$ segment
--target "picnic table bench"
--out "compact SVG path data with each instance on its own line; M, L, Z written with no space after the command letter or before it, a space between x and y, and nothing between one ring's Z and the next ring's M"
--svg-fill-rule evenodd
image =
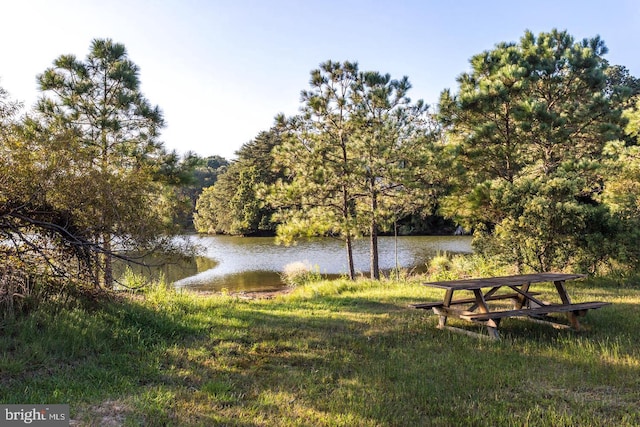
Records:
M450 316L486 326L490 338L499 339L498 328L502 319L510 317L523 317L533 321L549 324L555 327L581 329L578 317L586 315L587 311L608 305L611 303L596 301L590 302L572 303L566 289L565 281L587 277L581 274L539 273L520 275L423 283L426 286L445 289L446 292L442 301L411 304L416 309L432 309L439 317L438 327L475 336L485 336L460 328L447 326L447 320ZM561 303L544 302L537 298L541 293L529 291L531 284L553 282ZM513 309L496 308L488 305L487 301L513 300ZM553 317L548 315L552 313L566 313L570 325L560 323ZM452 298L457 291L473 291L473 297L457 299ZM507 293L499 292L504 289L508 289ZM468 304L466 308L457 308Z

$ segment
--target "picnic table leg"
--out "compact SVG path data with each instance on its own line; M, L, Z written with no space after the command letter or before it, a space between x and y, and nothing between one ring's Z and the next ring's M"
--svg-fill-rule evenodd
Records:
M571 300L567 292L563 281L554 281L555 286L561 299L562 303L566 305L571 304ZM581 326L578 320L577 316L575 312L567 312L568 319L572 327L576 330L581 330Z
M500 286L495 286L497 287L494 287L484 295L480 300L485 301L485 306L486 304L486 298L491 296L495 293L500 289ZM474 311L479 307L478 302L475 303L468 308L468 311ZM476 294L476 301L478 301L478 298Z
M480 313L488 313L489 311L486 301L482 292L480 289L474 289L474 293L476 300L476 305L478 306ZM487 330L489 335L492 339L498 340L499 338L498 325L499 327L499 319L489 319L486 323Z
M526 302L527 306L529 306L529 301L525 296L520 294L516 298L514 306L514 309L518 310L522 309ZM527 293L528 293L530 285L530 283L528 282L523 284L520 288L522 292Z
M448 308L450 307L453 295L453 289L447 289L444 299L443 304L443 306ZM440 315L439 318L439 323L438 327L443 329L446 325L447 321L447 316L445 315Z

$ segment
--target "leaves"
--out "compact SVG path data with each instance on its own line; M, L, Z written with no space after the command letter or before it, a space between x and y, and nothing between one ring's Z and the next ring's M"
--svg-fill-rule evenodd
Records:
M270 220L273 210L265 206L259 193L261 188L282 178L282 173L272 170L272 149L282 141L277 127L267 132L262 132L252 141L243 145L237 153L238 159L229 166L218 178L214 185L205 189L198 199L194 219L197 231L207 233L248 234L276 229Z
M561 269L576 261L579 251L591 268L601 260L608 236L601 231L611 226L606 207L595 200L601 190L603 173L599 160L606 142L621 135L620 100L612 97L607 78L606 46L598 37L576 43L567 32L555 30L536 36L527 31L518 44L499 43L494 49L471 58L472 70L458 78L459 92L454 96L448 91L442 92L440 120L449 132L449 142L458 149L456 160L465 171L457 182L459 194L450 197L442 203L443 212L467 226L474 226L487 232L482 237L487 251L503 253L513 261L536 270Z
M164 123L160 109L150 104L139 91L139 68L128 58L125 46L108 39L97 39L92 42L89 54L83 62L72 55L62 55L37 79L43 94L37 105L38 122L34 121L29 139L35 153L46 154L46 158L32 161L33 166L46 168L55 178L55 184L42 189L47 202L57 210L68 213L85 238L107 255L101 263L105 271L104 285L111 286L110 255L116 253L114 242L118 243L118 251L151 246L165 233L174 231L173 225L164 219L171 216L170 211L180 203L176 194L166 190L162 179L169 176L162 171L171 160L156 139Z
M282 223L278 228L278 238L288 242L298 237L329 234L342 236L346 242L349 265L352 265L350 243L353 238L365 233L370 235L374 247L379 229L390 225L393 219L429 205L431 198L425 196L418 205L414 201L418 191L423 195L431 191L434 172L426 165L433 159L431 147L435 139L427 106L422 101L412 104L406 93L411 87L407 77L395 81L389 74L370 71L361 72L356 63L327 61L311 72L310 89L302 91L302 115L281 121L286 128L282 144L274 150L275 166L285 172L287 180L281 180L269 188L268 203L280 209L278 217ZM377 253L373 252L372 257L372 275L377 276Z

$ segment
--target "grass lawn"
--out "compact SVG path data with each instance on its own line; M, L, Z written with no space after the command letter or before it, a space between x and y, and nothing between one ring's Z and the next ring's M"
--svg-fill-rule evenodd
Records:
M308 284L275 299L248 300L232 296L206 296L158 291L96 306L80 306L58 310L47 306L13 323L0 324L0 403L69 403L74 425L282 426L640 426L640 285L591 279L568 287L574 302L593 300L610 301L613 305L589 312L582 322L588 330L578 333L516 319L504 319L499 343L436 329L437 318L426 311L407 308L409 303L441 299L442 293L419 285L417 281L350 282L341 280ZM536 288L553 295L552 284Z

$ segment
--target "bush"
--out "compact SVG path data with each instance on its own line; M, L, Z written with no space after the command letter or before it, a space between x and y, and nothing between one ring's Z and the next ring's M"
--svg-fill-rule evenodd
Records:
M511 275L517 273L516 268L503 262L497 257L491 257L475 254L458 254L451 256L445 253L438 255L431 259L428 265L428 279L432 281L447 280L454 280L466 278L473 278L504 275Z
M441 254L439 253L433 258L429 261L428 268L428 273L432 275L440 275L450 271L452 267L452 263L450 258L447 253Z
M301 262L297 261L286 265L281 275L283 282L290 286L295 287L314 282L320 281L322 279L318 266L311 266L308 261Z

